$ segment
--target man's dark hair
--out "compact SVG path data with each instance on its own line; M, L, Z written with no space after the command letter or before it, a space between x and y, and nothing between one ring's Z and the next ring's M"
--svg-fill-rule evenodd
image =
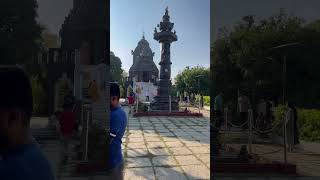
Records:
M119 100L120 96L120 88L118 84L113 82L111 82L110 85L110 97L113 96L117 96Z
M15 109L15 108L23 110L27 115L28 121L31 118L33 109L33 103L32 90L30 80L28 76L25 72L25 71L20 68L16 66L0 66L0 81L1 85L0 92L0 108L7 109Z

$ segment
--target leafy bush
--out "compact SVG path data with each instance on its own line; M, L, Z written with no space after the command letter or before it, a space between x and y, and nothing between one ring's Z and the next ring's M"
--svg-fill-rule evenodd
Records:
M203 96L204 106L210 106L210 96ZM196 95L196 97L195 101L196 105L198 105L200 97L199 95Z
M147 112L148 110L148 106L147 105L140 102L139 103L138 108L138 112ZM136 103L134 106L134 113L136 110Z
M286 106L282 105L278 105L280 106L275 107L274 112L274 116L275 118L273 122L272 123L272 127L277 127L274 129L274 133L279 136L283 136L283 123L285 116L285 114L287 110Z
M320 142L320 110L314 109L299 109L298 112L299 127L300 133L300 138L307 141L316 142Z
M320 142L320 110L314 109L298 109L298 117L299 135L301 139L306 141L313 142ZM282 123L285 115L285 111L288 109L284 106L282 105L277 107L276 106L274 114L275 118L275 119L273 123L273 127L277 126L277 127L274 132L276 134L280 136L284 135L283 134ZM278 124L281 123L281 125Z
M204 96L204 105L206 106L210 106L210 96Z

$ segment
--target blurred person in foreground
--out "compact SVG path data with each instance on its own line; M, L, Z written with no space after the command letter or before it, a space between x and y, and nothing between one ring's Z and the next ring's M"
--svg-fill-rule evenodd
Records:
M0 89L0 180L53 180L54 176L49 162L45 157L38 145L33 142L30 131L30 120L32 115L33 105L32 89L29 78L23 70L17 67L5 66L7 67L0 67L0 81L3 86Z
M124 178L123 169L124 169L124 165L121 147L122 142L122 138L125 132L126 127L127 123L127 118L126 114L122 108L121 107L119 102L120 96L120 89L118 84L114 83L110 83L110 108L111 112L110 125L110 137L109 156L108 168L110 171L110 179L121 180Z

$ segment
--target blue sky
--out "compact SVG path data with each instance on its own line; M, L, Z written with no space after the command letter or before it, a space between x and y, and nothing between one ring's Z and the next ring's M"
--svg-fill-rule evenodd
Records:
M143 32L145 32L145 38L149 43L151 48L155 53L154 62L158 65L160 58L160 44L153 39L153 35L154 29L158 23L162 20L162 16L164 15L166 6L169 7L170 20L175 23L174 29L176 30L178 37L178 41L173 43L171 47L172 77L174 77L178 72L183 70L187 66L197 66L197 65L209 67L210 61L210 0L111 0L110 35L111 39L110 43L111 49L121 60L123 69L128 71L132 64L132 58L131 51L136 47L138 42L142 37Z

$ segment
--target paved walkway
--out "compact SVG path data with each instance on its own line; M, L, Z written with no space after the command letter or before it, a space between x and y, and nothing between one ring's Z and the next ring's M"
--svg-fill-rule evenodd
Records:
M210 175L210 141L209 118L157 117L141 117L137 118L129 117L127 129L123 141L123 151L125 159L125 180L141 180L146 179L150 180L154 179L158 180L173 179L177 180L198 179L209 179ZM52 135L48 132L44 132L38 128L44 128L47 122L47 118L34 118L32 121L32 126L35 130L34 135L41 138L48 137L40 142L42 149L50 161L54 170L57 179L62 180L74 180L78 179L89 180L95 180L106 179L103 175L87 177L74 177L72 172L74 163L71 162L64 166L59 163L61 160L61 147L58 139L50 138Z
M125 171L125 179L158 179L174 179L178 180L189 179L209 179L210 175L210 142L209 119L205 118L186 118L164 117L141 117L139 118L130 118L126 135L123 140L123 147L126 164Z

